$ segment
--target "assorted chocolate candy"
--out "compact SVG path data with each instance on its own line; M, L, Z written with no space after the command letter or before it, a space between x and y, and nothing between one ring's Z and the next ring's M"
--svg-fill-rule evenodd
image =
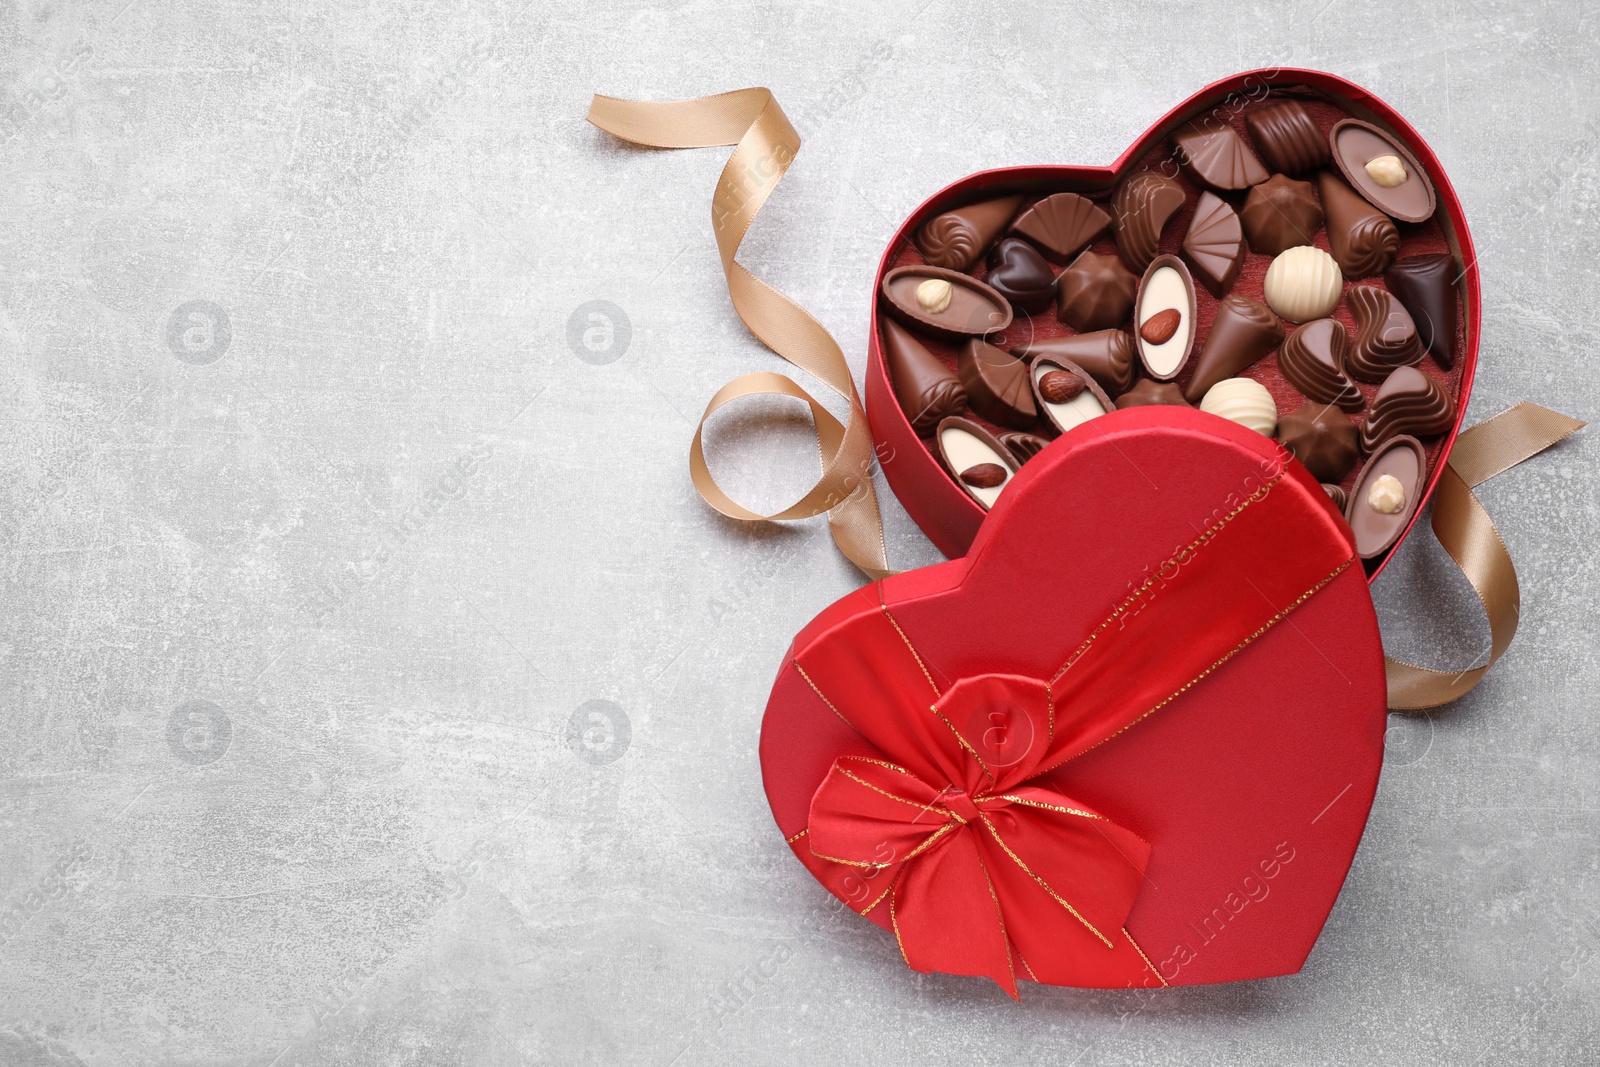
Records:
M1397 137L1309 91L1279 89L1234 111L1190 120L1110 187L1000 187L925 218L893 261L881 287L881 350L898 405L955 482L982 508L991 506L1017 471L1057 437L1113 410L1153 404L1193 406L1277 439L1319 480L1349 519L1363 559L1384 554L1412 518L1437 446L1457 421L1460 269L1437 213L1437 191L1416 157Z

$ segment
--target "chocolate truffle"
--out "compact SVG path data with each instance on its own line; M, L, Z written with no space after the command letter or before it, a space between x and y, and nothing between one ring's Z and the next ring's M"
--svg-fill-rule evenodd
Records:
M1251 249L1256 253L1275 256L1292 247L1311 244L1323 221L1323 211L1311 182L1299 181L1276 174L1265 182L1252 188L1246 199L1240 216L1243 228Z
M1435 190L1417 159L1393 136L1371 124L1348 117L1335 124L1329 135L1333 158L1346 180L1369 202L1388 215L1405 222L1423 222L1434 214L1436 204Z
M1260 383L1248 378L1237 377L1222 380L1208 390L1198 406L1203 411L1233 421L1265 436L1271 436L1277 425L1277 407L1269 391Z
M919 436L929 436L943 418L965 412L968 402L966 392L954 374L918 340L891 318L882 319L884 361L898 402Z
M1263 281L1263 294L1268 305L1281 316L1294 322L1303 322L1329 315L1338 304L1345 281L1336 262L1326 251L1311 245L1302 245L1287 250L1277 256L1269 266Z
M1162 233L1167 224L1185 204L1185 194L1176 181L1153 171L1141 171L1131 175L1119 186L1112 200L1112 210L1118 253L1130 269L1142 273L1157 254Z
M1222 191L1242 190L1267 180L1268 172L1260 161L1231 126L1220 126L1213 129L1188 129L1173 137L1174 152L1180 166L1189 177L1200 183Z
M1114 397L1127 390L1134 381L1135 346L1130 334L1120 330L1102 330L1093 332L1035 341L1012 349L1012 353L1031 362L1044 358L1069 362L1084 370L1109 394Z
M942 213L926 221L915 233L914 240L926 261L931 265L957 271L964 271L972 267L1014 214L1023 197L1019 195L984 201Z
M1065 261L1095 241L1111 225L1111 217L1091 200L1076 193L1066 192L1047 196L1022 213L1011 226L1011 232L1028 239L1059 260Z
M1199 401L1217 383L1233 377L1275 349L1283 342L1285 334L1282 325L1270 309L1258 301L1235 293L1224 299L1218 308L1205 342L1195 362L1195 369L1184 394L1191 403Z
M1364 559L1374 558L1391 548L1410 521L1419 503L1426 469L1424 452L1419 442L1407 435L1390 439L1381 451L1371 457L1358 476L1346 506L1346 516L1354 534L1356 552Z
M1397 436L1431 437L1447 432L1455 421L1456 405L1441 383L1414 366L1402 366L1391 372L1380 387L1361 431L1361 444L1364 451L1374 453L1388 440Z
M1248 112L1245 119L1247 128L1262 157L1272 170L1291 175L1304 173L1330 163L1329 143L1304 105L1298 101L1286 100L1267 104Z
M1034 247L1020 238L1008 237L999 241L989 253L985 282L1008 299L1016 309L1030 313L1040 311L1049 305L1055 293L1055 275L1048 263Z
M1347 371L1359 380L1382 383L1394 368L1414 364L1421 360L1423 352L1414 323L1402 304L1391 293L1373 286L1353 286L1346 292L1346 299L1356 327L1353 343L1346 365Z
M1192 406L1185 400L1182 390L1173 382L1159 382L1149 379L1142 379L1116 400L1116 408L1121 409L1151 405L1172 405L1186 407Z
M1201 195L1180 250L1182 257L1193 273L1210 292L1219 299L1227 294L1236 280L1244 258L1244 244L1240 218L1231 206L1208 190Z
M1326 224L1330 251L1346 279L1357 279L1383 273L1394 259L1399 247L1399 234L1394 222L1385 214L1375 208L1331 172L1319 172L1317 184Z
M961 384L967 392L970 409L993 423L1021 430L1029 430L1038 425L1038 412L1030 384L1027 364L1003 350L974 337L969 341L958 359L958 373Z
M1422 344L1441 366L1447 369L1453 365L1455 340L1457 329L1457 300L1455 281L1460 276L1453 255L1443 253L1410 257L1396 261L1384 274L1389 291L1396 296L1412 317Z
M1345 327L1335 319L1324 318L1311 321L1294 329L1284 341L1279 352L1279 365L1287 381L1312 401L1335 404L1349 412L1358 412L1364 407L1364 400L1360 390L1344 371L1351 350L1351 340Z
M964 417L952 416L942 421L936 429L935 439L938 455L959 486L986 510L991 507L1020 465L1007 447L980 425Z
M1079 255L1057 280L1057 314L1059 319L1081 333L1118 327L1126 321L1133 306L1138 279L1115 258L1086 251Z
M1326 403L1312 402L1279 419L1277 438L1322 483L1340 483L1354 466L1357 459L1358 430L1353 421L1337 407Z

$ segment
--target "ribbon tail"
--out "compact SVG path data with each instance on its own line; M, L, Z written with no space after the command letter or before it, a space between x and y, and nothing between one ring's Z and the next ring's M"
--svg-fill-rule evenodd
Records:
M676 149L737 144L720 176L712 200L713 223L731 300L739 316L763 344L788 362L821 379L848 402L849 414L843 424L801 387L779 375L748 375L726 385L709 404L690 444L691 481L708 504L726 516L745 521L772 521L804 518L826 513L831 533L841 552L872 581L890 575L881 513L871 474L876 458L866 417L845 357L824 326L792 300L751 274L735 257L749 226L790 165L802 142L768 88L747 88L715 96L679 101L634 101L595 95L587 120L623 140L651 147ZM736 503L718 486L704 458L702 440L705 424L717 409L737 398L760 393L788 395L804 400L811 409L822 469L817 482L796 504L773 514L761 514Z
M906 964L915 971L989 977L1014 999L1021 1000L1013 967L1012 949L994 887L970 832L959 832L904 867L890 899L894 931Z
M1514 565L1495 524L1471 488L1556 444L1586 424L1532 403L1521 403L1460 434L1433 500L1432 528L1438 540L1465 575L1483 605L1491 630L1491 649L1487 664L1461 671L1444 671L1386 657L1389 708L1402 711L1437 707L1463 696L1478 684L1509 647L1517 629L1520 609L1520 592Z

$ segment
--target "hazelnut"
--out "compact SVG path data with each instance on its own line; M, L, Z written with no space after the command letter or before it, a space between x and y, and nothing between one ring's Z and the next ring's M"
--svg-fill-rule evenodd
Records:
M949 281L941 278L930 278L921 282L917 287L915 294L918 304L926 311L932 314L937 314L946 310L951 302L952 286Z
M1365 168L1372 180L1382 187L1391 188L1398 186L1407 180L1408 175L1405 166L1397 156L1391 154L1377 157L1366 163Z
M1405 490L1401 482L1392 475L1385 474L1375 479L1367 494L1367 505L1374 510L1383 514L1398 514L1406 504Z

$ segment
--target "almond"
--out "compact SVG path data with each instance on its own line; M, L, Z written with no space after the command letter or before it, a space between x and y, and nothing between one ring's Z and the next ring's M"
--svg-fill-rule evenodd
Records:
M980 463L961 472L960 479L966 484L975 488L984 489L998 487L1005 482L1007 475L1006 469L998 463Z
M1140 337L1149 344L1158 345L1170 340L1177 330L1181 320L1181 311L1175 308L1168 308L1156 313L1145 320L1140 329Z
M1039 394L1047 403L1056 404L1066 403L1081 394L1086 387L1085 382L1077 375L1065 370L1053 370L1042 375L1038 383Z

